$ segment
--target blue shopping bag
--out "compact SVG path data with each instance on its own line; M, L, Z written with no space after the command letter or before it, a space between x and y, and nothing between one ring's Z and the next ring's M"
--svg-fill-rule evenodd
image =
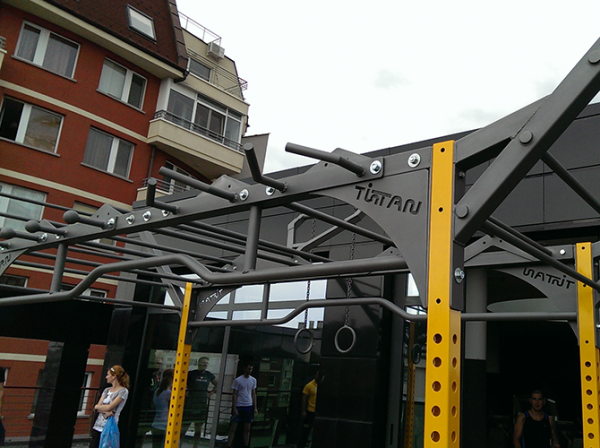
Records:
M112 416L107 419L107 421L101 433L99 448L120 448L120 436L118 426L114 418Z

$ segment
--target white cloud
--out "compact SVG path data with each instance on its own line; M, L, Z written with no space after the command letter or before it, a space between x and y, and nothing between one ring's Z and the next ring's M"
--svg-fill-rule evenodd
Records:
M568 5L538 0L488 3L474 0L407 2L393 0L305 2L293 3L274 0L246 3L229 0L199 3L195 0L177 0L178 7L184 13L221 36L226 53L236 61L240 76L249 82L247 100L250 104L250 133L271 133L266 163L266 172L311 163L309 159L286 154L283 149L288 141L329 151L339 147L359 152L374 150L483 126L517 110L551 92L599 37L597 19L600 15L600 2L589 0L573 0Z

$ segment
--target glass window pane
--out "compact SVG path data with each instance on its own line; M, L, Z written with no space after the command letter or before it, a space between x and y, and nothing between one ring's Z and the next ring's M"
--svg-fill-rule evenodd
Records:
M172 90L171 89L168 103L167 110L174 115L185 120L190 121L192 120L192 114L193 110L194 100L176 91Z
M97 131L92 128L89 133L83 162L90 165L103 170L107 171L113 137Z
M119 99L121 99L123 95L123 91L125 83L126 69L106 59L103 66L99 87L99 90L104 93L111 95Z
M28 25L24 25L19 38L19 45L16 52L17 56L30 61L33 61L38 43L40 35L40 30L36 28L32 27Z
M210 109L203 105L199 104L197 104L196 114L195 119L195 123L199 126L204 130L208 129L208 124L210 113Z
M129 7L129 17L130 21L129 25L136 30L154 39L155 37L153 20L141 13Z
M5 227L10 227L16 230L25 230L25 223L30 219L38 220L42 218L43 206L38 204L34 204L11 198L3 198L0 202L0 212L20 217L24 219L0 218L0 226ZM0 191L9 194L23 198L38 201L44 201L47 196L43 193L14 185L0 184Z
M224 126L225 118L224 116L214 111L212 111L210 118L209 128L215 135L219 136L223 135L223 130Z
M190 72L207 81L211 80L210 79L210 72L211 72L210 68L199 62L195 60L190 58Z
M120 141L119 144L114 169L114 173L124 177L128 177L130 159L132 150L132 144L124 141Z
M15 141L22 113L24 104L7 98L4 98L0 115L0 137L1 137Z
M141 108L142 104L145 86L145 79L139 75L133 74L132 79L132 83L130 88L129 97L127 102L134 107Z
M228 145L235 147L238 142L239 144L239 140L241 125L241 123L231 118L228 118L225 132L225 136L227 140L224 142Z
M54 34L51 34L49 39L43 63L42 65L49 70L67 77L72 77L73 75L78 48L76 44Z
M250 285L239 288L235 293L235 303L251 303L262 302L263 291L264 287L263 285Z
M23 143L26 145L50 152L54 152L57 144L58 137L61 121L61 117L50 113L35 107L32 108Z

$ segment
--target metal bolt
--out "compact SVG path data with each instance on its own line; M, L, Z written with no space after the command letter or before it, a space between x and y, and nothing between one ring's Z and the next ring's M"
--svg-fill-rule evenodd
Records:
M600 63L600 51L594 51L589 55L588 60L591 64L597 64L599 61Z
M166 217L170 215L170 212L167 210L162 210L162 214L165 218Z
M562 249L559 251L560 255L564 255L566 254L566 250L564 249Z
M106 222L108 223L106 223L108 227L114 227L114 226L116 222L117 221L113 218L111 218Z
M135 215L132 214L126 217L126 222L130 225L132 225L135 221Z
M464 218L468 215L469 211L469 209L467 205L459 205L456 209L455 213L458 218Z
M40 237L39 240L40 242L44 242L47 241L48 236L47 233L43 233Z
M377 174L382 171L383 166L381 162L382 161L376 160L370 164L370 170L371 174Z
M408 163L409 167L413 168L417 167L420 163L421 159L419 154L415 153L414 153L410 155L408 159Z
M454 272L454 276L457 283L462 283L465 277L465 272L460 268L456 268Z
M275 192L276 191L274 187L268 186L267 186L265 190L265 193L269 196L273 195Z
M240 200L245 201L249 196L249 191L246 189L242 189L244 190L240 191L239 196Z
M144 220L145 221L149 221L151 219L152 215L150 211L146 211L142 216Z
M519 136L519 140L522 144L526 144L530 143L533 139L533 133L530 131L523 131Z

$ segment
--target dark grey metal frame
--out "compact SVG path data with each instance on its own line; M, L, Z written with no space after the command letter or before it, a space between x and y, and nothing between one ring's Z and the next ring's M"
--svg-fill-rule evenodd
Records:
M147 206L131 211L119 210L105 204L91 217L67 210L64 215L65 224L46 221L28 223L26 233L4 228L0 234L0 275L24 254L40 255L46 249L57 248L52 285L49 292L3 298L0 306L66 300L78 298L94 280L111 272L149 273L162 280L159 284L180 284L187 279L168 272L147 271L159 267L184 266L201 278L195 282L208 291L244 285L308 279L407 272L414 274L425 308L427 304L427 276L429 211L432 147L387 156L371 157L338 149L330 153L288 143L287 151L321 160L306 172L275 180L260 173L252 146L244 147L255 183L251 184L223 175L210 186L164 168L159 172L199 190L197 196L156 200L153 182L149 181ZM573 250L542 246L493 218L491 214L538 160L542 160L598 212L600 205L547 151L600 89L600 43L596 42L551 95L457 141L455 145L455 191L459 192L454 209L454 263L458 271L464 271L465 247L478 231L500 238L522 253L600 291L600 285L594 280L581 275L573 267ZM328 239L327 232L297 248L293 244L286 246L259 238L262 210L281 206L332 225L331 236L345 230L390 247L374 258L336 262L312 253L318 244ZM116 257L137 257L95 267L76 288L60 293L60 285L70 249L81 250L81 246L108 249L121 254ZM227 248L241 255L235 259L221 258L193 252L169 254L173 250L145 239L123 238L118 235L145 235L148 231L209 246ZM309 207L301 202L320 196L335 198L352 205L377 223L386 235L359 227L357 216L340 219ZM248 231L245 235L207 224L204 220L237 212L249 212ZM463 314L463 320L521 319L575 319L574 314L486 315ZM205 322L204 318L215 304L216 300L203 300L190 327L240 324L232 320ZM460 195L464 171L492 158L493 162L466 193ZM99 245L91 240L111 238L161 253L155 256L135 249ZM347 299L353 303L378 303L406 319L416 319L376 298ZM288 318L243 322L244 325L269 325L285 322ZM462 309L464 291L459 287L452 299L454 309ZM497 256L496 264L516 262L503 254ZM340 305L346 301L317 301L318 306ZM296 307L293 315L313 305L313 301ZM264 267L260 260L276 263L277 267ZM124 301L133 306L157 306L130 302ZM137 281L119 276L120 281ZM157 305L166 309L181 308Z

